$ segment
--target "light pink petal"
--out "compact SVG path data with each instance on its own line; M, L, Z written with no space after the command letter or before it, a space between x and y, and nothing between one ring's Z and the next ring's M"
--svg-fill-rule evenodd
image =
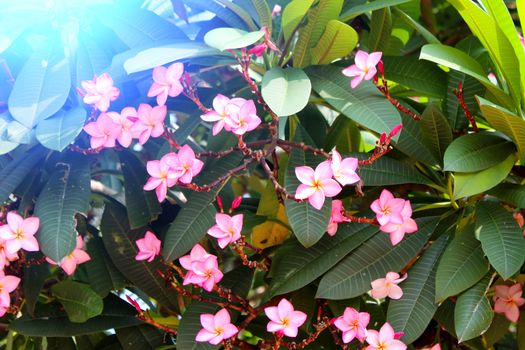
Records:
M178 157L181 164L191 164L195 159L195 154L191 147L187 145L185 145L181 147L181 148L178 152Z
M212 122L216 121L221 120L224 118L215 111L212 111L205 114L201 115L201 119L208 122Z
M296 337L298 333L298 329L297 327L289 326L285 328L284 329L284 334L289 337Z
M86 124L83 129L88 135L98 137L103 136L103 133L100 131L96 122L91 122L87 124Z
M403 292L401 288L397 285L393 285L390 287L389 296L390 298L395 300L399 299L403 296Z
M75 249L73 253L73 255L77 264L81 264L92 259L90 257L88 254L88 253L83 250L77 249Z
M168 89L166 88L164 88L160 93L155 96L157 96L156 99L158 105L160 106L164 106L167 100L168 94Z
M208 342L212 339L216 337L216 336L215 332L211 332L205 329L201 329L197 334L195 340L199 342Z
M290 315L290 320L293 325L299 327L303 324L304 324L307 318L307 314L303 312L299 311L292 311Z
M8 254L14 254L18 252L21 248L21 240L19 239L12 239L5 242L5 249Z
M215 316L211 314L201 314L200 317L200 322L203 327L208 330L213 332L215 329Z
M510 307L505 311L505 315L510 321L514 322L517 322L519 318L519 310L517 306L514 305Z
M157 67L156 66L153 70L152 75L153 80L158 83L165 84L166 82L166 74L167 70L165 67L161 66Z
M394 246L401 242L404 237L405 233L401 231L397 230L398 231L391 232L390 235L390 239L393 246Z
M167 195L167 185L165 181L162 181L159 185L155 190L159 203L163 202Z
M39 249L39 245L37 239L33 236L25 236L21 243L21 248L22 248L27 251L38 251Z
M366 342L372 346L376 348L379 348L379 332L375 330L368 330L367 333Z
M345 76L352 77L362 74L362 70L360 69L354 64L344 69L342 72Z
M380 287L374 288L372 289L371 294L373 298L380 299L385 298L388 296L389 290L387 287L383 286L378 286Z
M323 191L315 191L312 195L308 197L309 202L315 209L319 210L322 208L325 201L325 195ZM298 195L295 196L298 198L300 198L296 196Z
M171 64L168 68L165 74L166 77L168 82L171 83L178 82L181 78L183 74L184 70L184 67L182 63L178 62Z
M77 265L74 258L70 257L67 257L63 259L60 265L61 268L65 271L67 275L71 275L75 272L76 268L76 264Z
M280 321L280 318L278 308L275 306L271 306L273 307L266 307L264 310L265 313L268 318L273 321L278 322Z
M223 326L230 323L231 322L230 315L228 311L229 310L222 308L224 309L219 310L215 315L214 322L215 322L215 326Z
M392 340L387 342L387 349L390 350L406 350L407 348L407 346L405 344L398 340Z
M383 342L394 339L395 337L395 333L391 325L387 322L381 328L379 332L379 340Z
M315 172L315 178L322 181L328 179L330 179L333 175L333 173L331 167L331 162L329 161L323 161L316 167Z
M344 343L348 343L352 341L356 336L356 331L352 329L345 331L342 338Z
M300 166L295 168L295 173L298 179L304 184L312 184L315 180L315 174L314 170L310 167L306 166Z
M322 192L321 191L317 191L316 188L305 184L300 184L296 190L295 197L298 199L305 199L311 197L314 193L318 192Z
M283 298L283 300L282 298L277 306L280 317L280 319L282 319L288 317L294 310L293 305L287 300Z
M267 328L266 326L267 331L272 333L276 332L281 331L285 328L284 327L282 324L272 321L270 321L269 323L268 321Z
M150 177L147 181L143 188L144 190L149 191L150 191L156 188L161 185L164 181L161 179Z
M7 222L10 228L14 231L15 231L22 227L24 220L18 213L14 211L11 211L7 213Z
M355 57L354 62L355 60L355 64L359 69L364 71L368 66L367 65L368 53L365 52L361 50L360 50L356 53Z
M10 293L15 290L18 286L21 280L19 277L13 276L7 275L9 276L6 276L2 279L3 289L9 293Z
M326 197L333 197L340 193L342 189L340 185L334 180L330 179L327 179L322 182L322 189Z
M366 65L369 67L374 67L378 64L381 59L382 55L382 52L373 52L369 54L367 59L366 61Z
M352 79L350 84L352 89L355 89L362 81L364 77L364 75L362 74L356 76Z
M370 67L364 76L364 80L371 80L377 73L377 69L374 67Z
M340 330L344 332L349 330L352 328L346 320L342 317L338 317L334 322L334 325Z
M230 324L225 325L223 328L224 331L223 336L224 339L228 339L232 337L238 333L238 331L237 327L230 323Z

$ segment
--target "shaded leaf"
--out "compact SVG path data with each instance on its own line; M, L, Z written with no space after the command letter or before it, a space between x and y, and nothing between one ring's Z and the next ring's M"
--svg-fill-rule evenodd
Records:
M52 293L60 302L64 307L70 321L76 323L83 323L92 318L101 314L103 310L103 302L101 297L91 289L89 285L68 280L66 280L53 285L51 288Z
M327 24L326 28L318 43L312 50L312 64L328 64L336 59L347 56L356 47L358 40L358 36L356 31L350 26L337 20L330 20Z
M452 132L447 120L438 108L434 105L429 105L425 110L422 115L421 123L423 139L429 150L433 152L435 158L441 161L444 157L445 151L453 139Z
M36 137L41 144L50 149L58 151L64 150L79 135L83 128L86 116L86 110L82 108L78 107L67 111L61 110L56 114L49 118L39 123L36 129Z

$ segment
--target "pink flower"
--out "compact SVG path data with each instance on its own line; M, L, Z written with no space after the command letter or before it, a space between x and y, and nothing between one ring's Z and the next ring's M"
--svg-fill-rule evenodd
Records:
M183 74L184 68L183 63L174 63L167 68L162 66L154 68L152 76L154 81L147 94L148 97L152 97L157 96L156 100L158 105L161 106L165 105L168 96L175 97L181 94L183 90L183 86L181 85L180 80Z
M322 208L326 197L332 197L337 195L341 191L341 187L336 181L332 179L332 171L330 167L330 162L326 161L319 164L314 171L311 167L305 166L295 167L295 173L297 177L302 183L297 188L295 196L299 199L304 199L308 198L309 203L315 208L319 210Z
M255 46L248 51L248 54L252 54L256 56L256 57L260 57L263 55L267 48L267 44L263 43Z
M81 82L82 87L86 90L83 100L85 104L95 105L96 108L102 112L106 112L108 109L111 101L115 101L118 97L120 93L119 89L113 86L113 80L109 74L104 73L98 77L95 74L93 80L86 80Z
M519 307L525 304L525 298L522 297L522 288L521 284L517 283L509 287L505 285L498 285L495 287L496 293L493 299L495 303L494 306L494 312L504 314L511 321L516 323L519 319Z
M199 342L208 342L216 346L224 340L232 337L239 332L238 331L237 327L231 323L230 315L227 309L223 308L214 315L212 314L200 314L200 321L203 328L198 333L195 340Z
M351 342L355 337L362 343L366 338L367 334L367 330L366 328L370 320L370 314L366 312L359 312L355 309L350 307L346 307L343 315L339 317L335 320L334 324L337 328L343 332L343 342L347 343Z
M107 113L109 116L115 123L120 125L120 132L117 138L117 140L122 146L126 148L130 146L132 141L132 137L131 128L134 124L137 119L137 112L135 108L131 107L125 107L120 114L113 112Z
M276 4L272 10L272 14L271 12L272 17L276 17L276 16L280 15L282 7L278 4Z
M46 257L46 261L54 265L58 265L65 271L67 275L71 275L75 272L77 265L81 264L90 260L91 260L90 256L83 250L84 246L83 240L81 236L76 236L76 247L69 255L65 257L58 263Z
M403 207L401 211L401 215L403 218L403 224L398 224L390 222L384 225L380 225L380 230L390 234L390 238L392 245L398 244L403 238L405 234L410 233L416 232L418 229L417 223L411 218L412 212L410 201L406 200Z
M147 231L144 237L135 241L139 251L135 259L138 260L146 260L151 263L154 260L155 256L160 254L161 242L151 231Z
M6 255L12 255L17 253L21 249L28 251L39 251L39 246L38 242L34 236L39 228L39 218L35 217L31 217L24 219L17 213L14 211L10 211L7 215L7 224L0 227L0 238L4 240Z
M140 104L137 113L138 120L135 123L130 130L134 138L138 138L140 144L143 145L147 142L150 137L158 137L162 135L164 131L164 127L163 123L167 113L167 109L166 106L157 106L153 107L147 104Z
M0 239L0 270L4 268L5 266L9 266L9 263L18 259L18 253L11 253L7 252L6 242L2 239Z
M338 228L338 224L343 222L348 221L344 216L343 213L344 207L343 209L343 204L341 200L333 200L332 203L331 215L328 227L327 228L327 232L330 236L334 236Z
M195 154L191 147L187 145L183 145L180 149L175 157L168 158L168 164L180 182L186 184L191 183L193 177L197 176L203 168L204 163L200 160L195 158Z
M217 257L208 253L197 243L192 249L190 255L184 256L179 259L180 264L188 271L184 278L183 285L194 284L199 286L207 291L211 291L216 283L220 282L224 274L219 270L218 265Z
M217 238L219 246L223 249L229 244L234 242L241 238L241 234L243 223L243 214L239 214L232 217L230 215L219 213L217 213L215 217L216 221L216 225L212 226L207 232L210 236Z
M228 131L232 130L224 121L229 118L232 111L238 110L246 101L245 99L241 98L236 98L230 99L222 94L218 94L213 101L213 110L201 116L204 121L211 122L216 122L213 127L212 131L213 135L217 135L224 127Z
M360 181L360 177L357 175L356 170L358 166L358 159L351 157L346 158L343 160L340 154L334 149L332 153L331 166L332 173L334 178L343 186L355 183Z
M373 52L369 54L363 51L359 50L356 54L355 59L355 64L352 65L346 68L342 71L345 76L354 77L351 82L351 87L354 88L358 86L363 80L370 80L376 75L377 71L376 66L381 59L382 53L380 52Z
M385 278L377 279L371 282L372 288L371 294L373 298L379 299L388 297L392 299L400 299L403 295L403 290L397 285L408 277L406 273L401 279L399 274L394 272L388 272Z
M422 348L419 350L441 350L441 347L439 343L437 343L431 347L428 347Z
M18 286L20 282L20 278L16 277L17 276L4 275L3 270L0 274L0 307L8 308L11 304L11 299L9 293L13 292Z
M171 152L163 156L160 160L147 161L147 171L150 176L143 188L144 190L149 191L155 189L158 200L161 203L166 197L168 188L173 186L177 183L178 177L177 173L169 166L169 162L173 162L177 157L176 153Z
M107 113L101 113L96 121L88 123L84 127L84 131L91 136L90 143L91 148L96 149L101 147L110 148L115 147L117 138L121 135L122 127L119 121L120 117L117 112L109 112Z
M239 109L230 109L230 117L225 119L225 123L230 127L232 132L238 135L242 135L257 128L257 126L261 123L261 119L257 116L255 103L251 100L248 100L242 104Z
M396 339L396 335L393 329L389 323L385 323L381 328L379 332L375 330L368 330L366 340L369 345L367 346L365 350L406 350L407 346L401 341Z
M385 189L381 193L380 198L375 200L371 205L371 209L376 213L376 218L380 225L386 225L387 223L402 224L404 223L404 219L401 213L403 211L405 204L405 200L400 198L394 198L393 194Z
M298 333L298 328L306 322L307 315L303 312L299 311L295 311L293 305L287 300L283 298L277 306L267 307L263 310L270 321L267 325L267 331L273 333L278 332L289 337L296 337Z

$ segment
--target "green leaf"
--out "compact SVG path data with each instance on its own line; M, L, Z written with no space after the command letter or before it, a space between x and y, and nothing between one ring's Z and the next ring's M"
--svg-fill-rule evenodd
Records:
M326 102L349 118L369 129L378 133L389 133L392 128L402 122L398 112L370 82L364 82L354 89L350 89L350 79L342 74L340 67L332 66L315 66L307 69L314 91L320 95Z
M284 9L282 13L282 20L281 24L283 35L287 42L298 27L302 21L304 17L312 5L315 0L292 0Z
M308 12L307 19L307 23L299 32L299 36L293 52L293 65L297 68L302 68L311 65L311 49L315 47L322 36L329 21L337 19L343 4L343 0L320 0L316 7L315 7Z
M387 56L383 58L385 75L389 81L393 81L416 91L426 96L441 98L445 96L447 88L446 81L446 73L432 63L421 60L411 56Z
M218 28L208 31L204 37L204 42L211 47L222 51L230 49L235 49L244 48L258 42L264 35L263 31L246 32L246 31L234 28Z
M255 9L259 18L259 24L261 28L266 27L271 34L272 32L272 23L273 25L272 13L266 0L251 0L251 3Z
M463 342L474 338L484 333L489 327L492 321L494 314L489 301L485 294L489 286L491 278L489 274L468 290L463 293L458 297L454 312L455 327L459 343Z
M456 233L456 237L448 246L441 258L437 269L436 278L436 301L442 301L465 290L475 284L486 274L489 269L489 265L484 256L481 244L476 238L474 234L474 226L470 225L461 232Z
M122 300L118 297L110 294L104 301L103 311L100 315L90 319L83 323L72 323L64 313L57 310L49 310L47 304L45 308L37 309L34 318L28 315L24 315L10 323L9 329L24 335L39 337L45 336L50 337L68 337L96 333L111 329L115 329L137 325L143 323L135 317L136 313L135 309L128 303Z
M22 281L24 296L25 304L25 308L29 315L33 316L35 308L40 292L44 285L47 278L50 277L49 264L34 264L30 265L24 266L23 277L23 281ZM37 256L40 258L43 256L32 253L27 258L32 258Z
M401 118L403 127L399 135L399 138L395 144L395 148L399 150L414 159L429 165L437 165L441 163L441 160L436 158L433 151L427 146L428 142L429 141L424 139L424 131L421 123L404 114L401 114Z
M474 172L486 169L499 163L515 151L514 144L496 133L490 132L478 132L480 133L467 134L455 139L446 150L444 158L445 171L468 172Z
M504 180L511 170L514 164L514 155L511 154L506 160L494 166L476 173L454 173L454 199L471 196L476 194L481 193L494 187Z
M408 264L418 253L425 243L437 224L437 220L433 218L416 219L419 227L418 231L405 237L402 242L394 246L390 241L389 235L384 233L378 233L341 261L321 278L317 292L316 298L331 299L344 299L356 297L370 290L372 280L385 276L387 272L398 271Z
M303 246L308 248L314 245L324 234L328 225L331 211L331 199L327 197L325 203L320 211L314 208L306 201L299 203L287 199L285 202L286 213L291 227L295 235ZM294 148L291 153L285 175L285 188L290 193L294 193L300 183L295 174L295 167L307 165L315 169L315 168L323 159L310 153L298 148ZM305 142L305 144L313 144L312 140L306 133L302 127L298 125L295 135L295 142Z
M476 225L476 234L481 242L483 250L489 261L499 274L505 279L512 277L515 273L519 271L525 260L525 240L523 236L523 231L518 225L509 212L502 208L499 204L490 202L479 202L476 207L477 216Z
M51 288L52 293L60 302L64 307L70 321L76 323L82 323L92 318L101 314L103 310L103 302L101 297L91 289L89 285L68 280L66 280L53 285Z
M449 236L444 234L436 241L429 248L408 272L409 278L400 285L404 293L402 298L398 300L391 300L388 306L387 320L397 332L403 332L402 342L409 344L421 336L432 319L438 307L435 301L435 279L437 263L448 242Z
M270 285L270 293L272 297L276 295L284 294L302 288L320 276L336 264L349 253L354 250L373 235L378 232L377 228L362 224L352 223L354 224L343 224L339 226L337 234L333 237L326 235L318 242L310 248L304 248L298 241L289 246L285 246L276 252L276 256L283 255L275 261L275 265L272 265L272 281Z
M311 50L312 58L312 64L328 64L336 59L347 56L356 47L358 40L357 32L353 28L346 24L337 20L330 20L327 24L326 28L316 46Z
M40 228L37 236L41 251L53 261L59 261L72 252L76 244L76 225L75 214L80 213L86 215L89 205L89 197L91 192L90 183L90 159L76 154L68 154L68 157L57 163L47 183L39 196L35 206L35 216L40 217Z
M364 183L365 186L383 186L409 183L420 184L428 184L430 181L409 164L389 157L381 157L376 161L369 165L364 165L359 168L359 174ZM364 154L357 157L361 159L365 159L369 156Z
M142 350L159 349L163 345L165 345L165 335L158 329L153 326L144 324L138 326L121 328L116 330L116 334L119 341L122 346L123 350Z
M148 177L146 169L142 163L133 153L126 151L120 151L119 156L124 179L125 201L128 213L128 217L131 229L143 227L153 220L157 218L161 211L161 207L155 194L153 191L144 191L143 187L146 182Z
M42 49L34 53L26 62L18 75L8 100L8 108L13 118L25 126L31 128L37 125L40 121L49 117L56 113L64 104L68 96L71 85L71 77L68 60L64 55L62 47L57 45L42 45Z
M438 44L441 42L433 34L417 21L413 19L420 16L409 15L401 10L401 9L397 7L392 7L392 11L397 17L399 19L403 22L410 28L411 28L421 35L428 43L433 43Z
M167 283L160 277L156 270L163 270L163 266L157 259L151 262L134 260L138 250L135 241L144 236L144 231L131 231L128 223L128 219L124 207L111 203L107 203L102 217L101 226L102 239L112 261L122 274L137 287L156 300L160 304L174 310L178 310L177 299L177 293L165 285Z
M368 39L368 47L370 52L377 51L384 51L388 46L389 41L391 36L392 28L392 17L391 12L389 6L381 9L373 11L372 13L370 25L370 31Z
M429 105L422 114L421 125L421 129L423 137L423 140L429 150L433 152L435 158L441 160L444 158L445 151L453 139L452 131L447 120L437 106L433 105Z
M481 111L484 117L493 127L509 136L514 142L518 150L521 163L525 163L525 121L511 112L489 101L479 97L477 97Z
M503 183L494 188L487 193L494 196L495 196L502 200L507 202L519 208L525 208L525 187L521 185L507 183Z
M311 88L310 80L303 70L294 68L290 68L284 69L276 67L266 72L262 80L262 85L261 92L264 99L273 112L280 116L287 116L292 115L302 110L307 104L310 96Z
M0 170L0 202L6 201L10 195L22 182L31 172L33 170L37 168L37 164L44 158L43 148L38 147L30 150L26 153L17 157Z
M345 153L358 152L361 142L361 133L355 122L354 122L345 116L340 114L335 120L331 126L327 135L324 149L333 149L335 146L339 152Z
M394 6L408 2L412 0L377 0L371 1L366 3L354 6L351 6L346 10L341 13L341 21L346 22L353 18L358 16L364 13L381 9L387 7Z
M36 137L39 142L46 147L53 150L60 151L64 150L81 132L86 118L86 110L83 108L77 107L67 111L61 110L56 114L49 118L40 122L36 129Z

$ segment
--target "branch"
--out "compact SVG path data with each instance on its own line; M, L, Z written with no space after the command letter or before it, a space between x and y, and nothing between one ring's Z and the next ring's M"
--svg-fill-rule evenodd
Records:
M472 128L474 132L478 132L479 130L474 116L473 116L464 99L464 93L463 86L461 82L458 82L458 89L454 89L453 92L457 98L460 104L460 105L464 112L465 116L468 120L472 126Z

